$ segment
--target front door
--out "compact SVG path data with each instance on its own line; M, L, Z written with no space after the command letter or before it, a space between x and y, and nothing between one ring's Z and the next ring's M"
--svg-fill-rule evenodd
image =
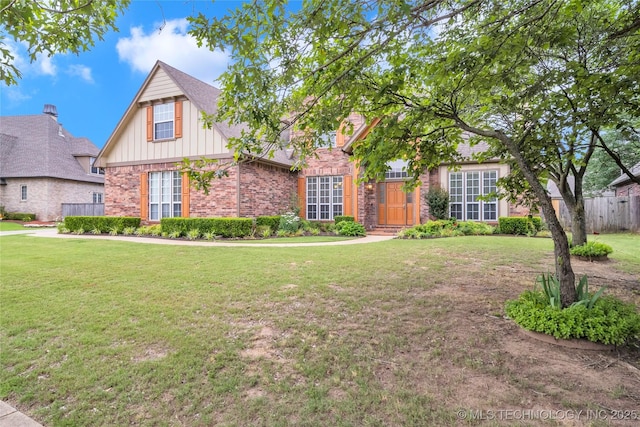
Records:
M414 214L413 193L406 193L401 189L404 183L400 181L394 182L386 182L378 184L378 221L379 225L394 225L399 226L414 225Z

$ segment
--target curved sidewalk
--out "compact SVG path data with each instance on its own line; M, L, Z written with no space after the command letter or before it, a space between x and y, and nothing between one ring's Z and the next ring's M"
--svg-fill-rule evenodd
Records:
M332 242L288 243L243 243L241 240L232 242L228 241L208 241L198 240L192 241L188 240L130 236L93 235L89 234L78 235L72 234L59 234L56 228L36 228L14 231L0 232L0 236L22 234L28 234L38 237L61 238L78 238L112 240L125 241L135 243L162 244L167 245L201 246L218 247L300 247L323 246L346 245L373 243L390 240L395 237L391 235L368 235L362 238L357 238L349 240L343 240Z

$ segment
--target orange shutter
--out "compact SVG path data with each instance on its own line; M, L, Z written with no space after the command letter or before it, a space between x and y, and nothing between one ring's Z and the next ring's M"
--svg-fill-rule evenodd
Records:
M352 183L352 177L348 175L343 177L343 215L353 216L353 212Z
M345 142L345 136L343 132L344 128L344 124L341 124L338 129L336 135L336 146L339 147L343 147Z
M144 172L140 174L140 214L141 220L145 221L148 220L148 208L149 204L148 199L148 173Z
M305 189L306 182L305 178L298 178L298 186L297 190L298 200L300 211L300 218L306 218L306 213L305 209L306 203L306 187Z
M176 101L174 105L174 115L175 120L174 124L175 130L175 138L182 138L183 114L183 105L182 101Z
M146 119L147 123L146 130L146 135L147 141L152 141L153 139L153 106L150 106L146 107Z
M181 200L182 206L182 217L187 218L190 216L190 191L189 178L186 172L182 176Z

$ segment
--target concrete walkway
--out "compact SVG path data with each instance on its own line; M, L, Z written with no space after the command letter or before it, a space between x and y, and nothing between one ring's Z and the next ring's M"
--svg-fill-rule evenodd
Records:
M43 426L25 415L6 403L1 401L0 402L0 427L43 427Z
M51 228L37 228L12 231L0 232L0 236L22 234L28 234L38 237L61 238L77 238L112 240L125 241L135 243L141 243L171 245L198 246L221 247L299 247L322 246L347 245L373 243L389 240L395 237L391 235L367 235L366 237L330 242L298 243L251 243L240 240L234 241L227 241L223 240L215 241L196 240L192 241L188 240L131 236L121 236L82 234L84 235L68 234L59 234L56 228Z

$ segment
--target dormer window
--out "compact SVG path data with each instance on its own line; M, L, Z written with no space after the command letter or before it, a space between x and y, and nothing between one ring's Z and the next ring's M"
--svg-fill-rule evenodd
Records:
M97 174L104 175L105 173L104 168L101 168L94 166L96 159L95 157L91 157L90 160L90 168L91 174Z
M334 132L329 132L319 135L319 139L318 146L320 148L331 148L336 147L336 136L337 132L333 131Z
M153 109L154 125L154 140L166 139L170 139L174 137L174 102L164 104L154 105Z
M174 102L166 102L146 107L147 123L147 141L159 141L175 139L182 137L182 101L176 101Z

